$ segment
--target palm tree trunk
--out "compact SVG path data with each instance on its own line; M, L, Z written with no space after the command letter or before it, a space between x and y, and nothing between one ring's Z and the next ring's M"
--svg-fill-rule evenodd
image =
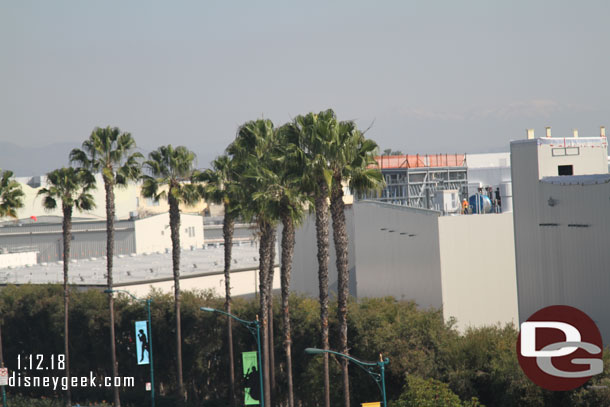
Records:
M113 290L113 266L114 244L114 218L115 214L114 201L114 184L110 181L106 179L104 181L105 185L106 201L107 245L106 249L107 257L107 285L109 290ZM119 388L114 385L116 376L118 378L118 364L116 356L115 331L114 320L114 298L111 291L109 294L110 324L111 356L113 385L114 407L120 407L120 403Z
M266 223L262 223L260 228L261 234L259 250L259 272L260 312L261 318L260 318L262 337L262 360L263 366L258 367L263 369L263 379L264 401L265 406L271 406L269 367L269 342L268 337L269 332L267 327L268 321L268 291L267 276L269 269L270 242L272 237L272 227Z
M172 193L172 187L171 185L168 194L168 200L170 208L170 225L172 245L172 260L174 280L175 307L176 327L176 341L177 363L177 378L178 394L179 400L186 401L186 397L183 380L181 337L181 312L180 307L181 305L180 292L180 218L179 203Z
M334 176L331 194L331 212L333 224L333 237L336 253L336 264L338 275L338 311L340 353L348 354L347 309L349 293L348 245L348 239L346 229L343 196L343 191L340 176ZM348 365L348 360L343 357L341 361L342 369L345 407L349 407L350 403Z
M232 216L227 213L227 208L225 204L225 213L223 221L224 255L224 268L225 290L225 310L227 313L231 313L231 297L230 274L232 251L232 247L234 228L234 220ZM229 364L230 386L230 399L233 406L237 407L237 401L235 395L235 381L234 358L232 331L232 318L227 318L227 336L229 351Z
M68 387L67 385L64 401L64 405L67 407L71 407L70 372L69 341L69 276L68 272L69 268L71 243L72 215L72 206L61 205L63 206L63 222L62 226L63 232L63 252L64 292L64 343L65 365L65 375L67 379Z
M274 330L273 296L273 286L274 270L276 251L276 236L275 227L274 230L273 236L270 242L269 265L269 271L267 275L268 304L269 320L268 324L269 332L269 357L270 371L271 395L272 399L275 399L276 389L275 364Z
M329 350L329 345L328 299L328 274L329 252L329 224L328 203L327 199L328 195L328 188L326 183L323 179L319 184L318 193L315 198L316 229L319 287L320 312L322 349ZM327 352L323 354L324 370L324 393L325 407L330 407L329 357Z
M292 372L291 343L291 337L290 314L289 303L290 281L295 242L295 228L293 220L288 212L286 211L281 214L283 228L282 233L281 278L282 311L283 319L284 348L286 355L287 386L288 388L288 407L294 407L293 381Z

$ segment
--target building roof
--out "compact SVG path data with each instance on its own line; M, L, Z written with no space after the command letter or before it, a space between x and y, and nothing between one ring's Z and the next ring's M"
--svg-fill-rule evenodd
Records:
M113 271L114 283L117 285L173 277L171 252L167 253L156 253L145 255L120 255L115 258ZM0 284L26 284L63 283L63 263L61 262L41 263L36 265L0 270ZM181 250L181 275L186 276L197 274L222 271L224 267L224 246L190 250ZM71 261L69 273L70 283L78 285L106 285L106 261L104 257L76 260ZM233 256L232 268L237 269L258 267L258 246L247 244L233 247Z
M511 144L519 144L534 143L538 145L550 145L553 147L592 146L594 147L605 146L607 145L607 139L603 137L588 137L584 138L580 137L576 138L572 137L560 138L562 137L543 137L545 138L523 139L515 140L511 141Z

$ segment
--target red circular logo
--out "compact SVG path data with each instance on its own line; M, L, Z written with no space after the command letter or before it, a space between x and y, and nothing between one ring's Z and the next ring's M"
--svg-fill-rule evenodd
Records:
M548 390L557 391L567 391L583 385L593 376L602 372L603 368L602 352L603 346L601 335L594 321L585 313L574 307L561 305L545 307L533 314L526 322L522 323L517 343L517 352L519 363L523 371L534 383Z

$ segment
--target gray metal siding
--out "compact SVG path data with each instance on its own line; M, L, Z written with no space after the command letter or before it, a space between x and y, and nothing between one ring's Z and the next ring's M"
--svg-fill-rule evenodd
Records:
M359 297L370 297L393 296L399 299L414 300L422 307L442 307L442 301L439 239L438 212L370 202L355 203L356 271Z
M317 252L316 230L315 223L315 215L311 214L305 218L302 225L297 228L295 235L295 245L291 283L291 290L296 292L315 297L319 295ZM348 263L350 271L350 295L357 296L355 267L354 218L353 206L348 205L345 212L349 243L348 251L349 249ZM329 212L329 238L330 242L329 253L329 289L333 292L337 292L337 275L335 249L333 241L332 224ZM278 233L278 239L281 239L281 227Z
M0 248L6 248L10 251L38 250L38 262L49 262L63 260L63 241L61 224L47 224L39 225L33 224L32 226L26 225L19 227L12 226L0 228ZM78 259L103 256L106 252L106 223L99 222L79 222L73 224L71 251L71 258ZM127 254L135 252L135 235L132 222L115 222L115 254Z
M559 185L546 183L538 179L537 149L527 143L511 144L516 258L519 310L519 318L522 323L533 313L546 306L560 304L571 305L584 311L597 323L606 344L610 339L610 315L607 311L610 304L610 252L607 247L610 237L610 184L577 185Z

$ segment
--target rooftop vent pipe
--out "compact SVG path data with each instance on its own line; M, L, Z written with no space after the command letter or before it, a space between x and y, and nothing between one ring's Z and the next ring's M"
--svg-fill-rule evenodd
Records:
M527 129L527 138L530 139L534 139L534 129Z
M551 127L547 127L545 128L546 130L546 138L551 138Z
M575 128L573 131L573 136L574 138L578 138L579 137L578 132L577 128L576 130Z
M601 126L600 129L600 137L605 138L606 138L606 131L605 126Z

